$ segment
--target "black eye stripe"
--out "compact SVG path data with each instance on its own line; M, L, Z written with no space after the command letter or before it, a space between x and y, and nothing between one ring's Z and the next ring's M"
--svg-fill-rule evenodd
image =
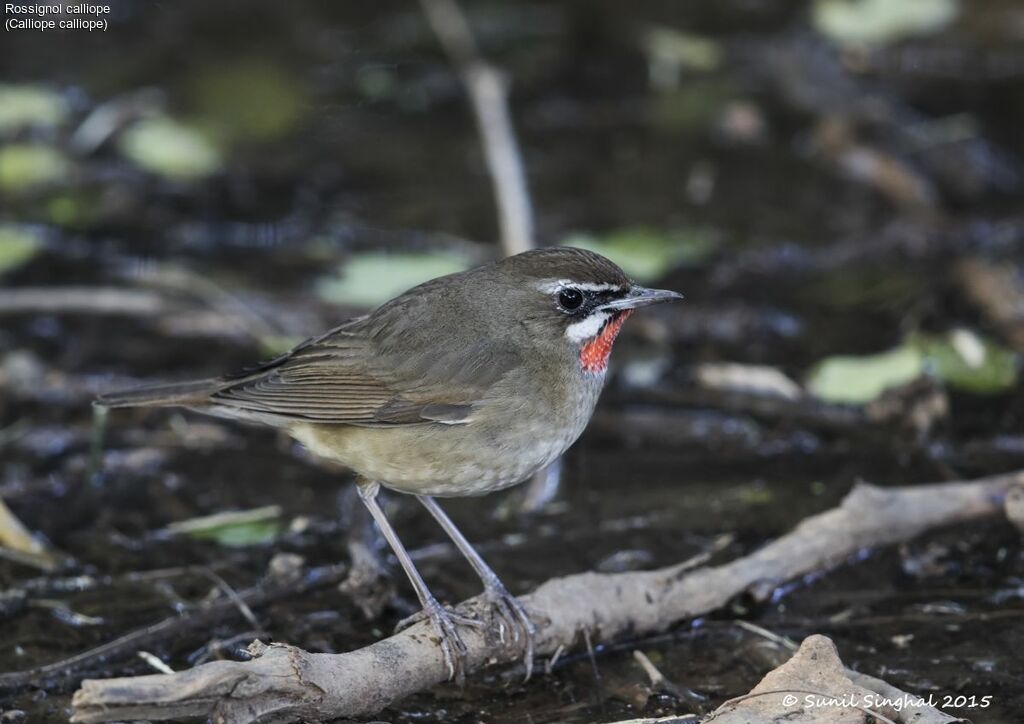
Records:
M563 312L578 317L586 314L598 307L610 301L621 298L629 292L621 288L609 289L583 289L573 286L566 286L559 289L554 295L556 305Z

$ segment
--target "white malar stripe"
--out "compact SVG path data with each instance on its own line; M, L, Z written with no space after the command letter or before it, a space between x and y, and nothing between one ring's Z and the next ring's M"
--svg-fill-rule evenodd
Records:
M610 318L611 314L607 312L595 312L585 318L568 326L566 330L566 337L576 344L595 337L600 331L604 323Z
M608 291L620 291L624 288L620 285L608 283L576 282L569 280L561 279L563 280L548 280L539 284L537 288L544 293L554 293L566 288L574 288L583 291L597 292Z

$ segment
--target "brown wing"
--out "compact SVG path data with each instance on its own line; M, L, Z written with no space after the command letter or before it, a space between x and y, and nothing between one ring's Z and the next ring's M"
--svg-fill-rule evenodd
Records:
M447 345L443 334L423 335L407 327L407 306L385 306L371 316L353 320L320 337L308 340L288 353L236 378L211 395L210 402L215 406L288 420L375 426L436 423L457 424L468 422L474 406L513 363L514 357L492 344Z

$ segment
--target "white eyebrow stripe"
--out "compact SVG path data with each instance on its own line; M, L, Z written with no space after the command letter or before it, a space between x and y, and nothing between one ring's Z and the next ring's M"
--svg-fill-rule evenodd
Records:
M606 321L610 318L611 314L607 312L595 312L583 319L568 326L565 335L570 341L576 343L591 339L597 335Z
M608 283L576 282L569 280L563 279L555 281L546 281L539 284L538 289L545 293L553 293L569 287L585 291L595 292L610 291L622 291L623 285Z

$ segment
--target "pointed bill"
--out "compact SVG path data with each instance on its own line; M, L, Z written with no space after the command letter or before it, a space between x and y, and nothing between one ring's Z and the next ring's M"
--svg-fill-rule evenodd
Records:
M674 300L680 300L684 298L682 294L668 290L652 289L634 285L625 297L613 300L596 308L603 311L624 310L637 308Z

